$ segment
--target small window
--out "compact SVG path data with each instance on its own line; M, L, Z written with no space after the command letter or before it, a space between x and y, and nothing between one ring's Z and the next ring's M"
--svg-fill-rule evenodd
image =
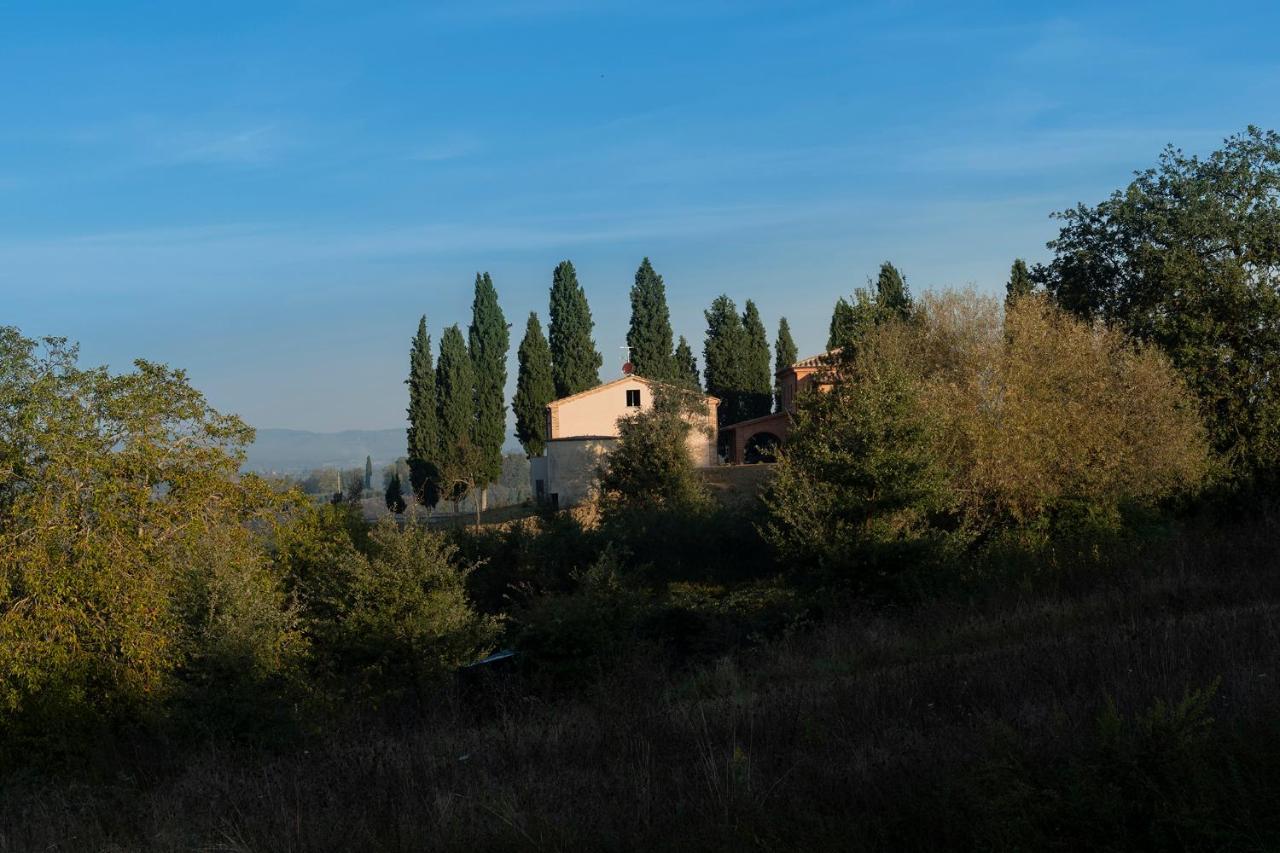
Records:
M626 403L627 407L637 408L641 406L640 399L640 389L630 389L626 391Z

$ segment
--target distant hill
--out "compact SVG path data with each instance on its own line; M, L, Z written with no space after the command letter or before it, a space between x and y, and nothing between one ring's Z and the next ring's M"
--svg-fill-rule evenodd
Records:
M356 430L328 433L269 428L257 430L256 440L248 449L244 469L253 472L299 474L320 468L347 468L363 466L366 456L371 456L375 467L388 464L405 454L406 434L404 429L368 430Z

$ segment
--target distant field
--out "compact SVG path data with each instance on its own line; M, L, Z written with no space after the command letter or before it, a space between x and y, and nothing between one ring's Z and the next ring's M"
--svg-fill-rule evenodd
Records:
M247 449L244 470L265 473L304 474L317 469L328 468L344 469L363 465L366 457L371 457L375 467L389 464L405 454L405 433L404 429L362 430L324 433L296 430L264 428L257 430L255 442Z

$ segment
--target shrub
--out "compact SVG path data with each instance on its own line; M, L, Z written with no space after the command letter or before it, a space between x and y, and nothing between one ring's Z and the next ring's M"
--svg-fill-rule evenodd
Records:
M280 557L302 604L303 623L314 645L318 674L343 695L371 699L407 694L422 699L444 674L489 652L499 631L498 619L475 613L466 594L466 578L470 569L457 565L457 549L441 534L411 523L402 530L388 517L369 530L366 541L357 547L361 523L345 507L314 508L282 531Z
M924 404L919 382L898 364L867 359L850 362L845 371L845 378L826 393L811 393L801 402L789 439L765 498L771 514L762 531L797 572L839 577L861 585L897 571L921 553L932 534L929 517L953 504L946 473L934 451L938 421Z
M670 509L681 510L704 505L707 497L689 454L688 438L705 416L705 407L700 393L672 386L659 386L651 408L619 421L619 443L609 455L599 476L602 512L606 518L631 509Z
M1164 355L1113 330L1081 322L1033 295L1016 301L1003 318L997 300L955 293L924 296L911 319L875 326L832 367L830 393L811 392L803 399L768 498L771 517L763 530L784 556L798 567L865 579L884 576L941 553L934 545L966 546L1003 530L1041 528L1049 532L1120 526L1129 508L1151 509L1172 498L1193 493L1212 472L1205 436L1190 395Z
M625 570L618 550L607 547L593 564L575 576L576 587L572 592L550 594L533 599L527 608L517 616L515 643L539 671L554 681L574 681L596 673L606 661L616 657L623 648L637 639L639 622L649 606L648 598L625 583Z

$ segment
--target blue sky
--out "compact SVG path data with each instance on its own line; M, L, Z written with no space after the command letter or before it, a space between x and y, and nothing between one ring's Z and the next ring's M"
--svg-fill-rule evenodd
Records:
M1171 143L1202 153L1249 123L1280 128L1280 6L1274 3L981 3L681 2L239 3L8 2L0 14L0 322L80 340L85 360L124 368L137 355L185 367L215 405L259 425L324 430L401 426L408 340L423 312L437 341L443 325L467 322L475 271L491 271L517 342L530 309L544 316L552 268L564 257L574 260L595 314L606 379L617 373L627 319L627 291L640 257L648 255L667 283L674 324L701 352L703 308L720 292L757 301L770 329L786 314L804 354L821 348L832 304L891 258L916 290L954 285L1000 290L1013 256L1043 259L1054 210L1102 198Z

